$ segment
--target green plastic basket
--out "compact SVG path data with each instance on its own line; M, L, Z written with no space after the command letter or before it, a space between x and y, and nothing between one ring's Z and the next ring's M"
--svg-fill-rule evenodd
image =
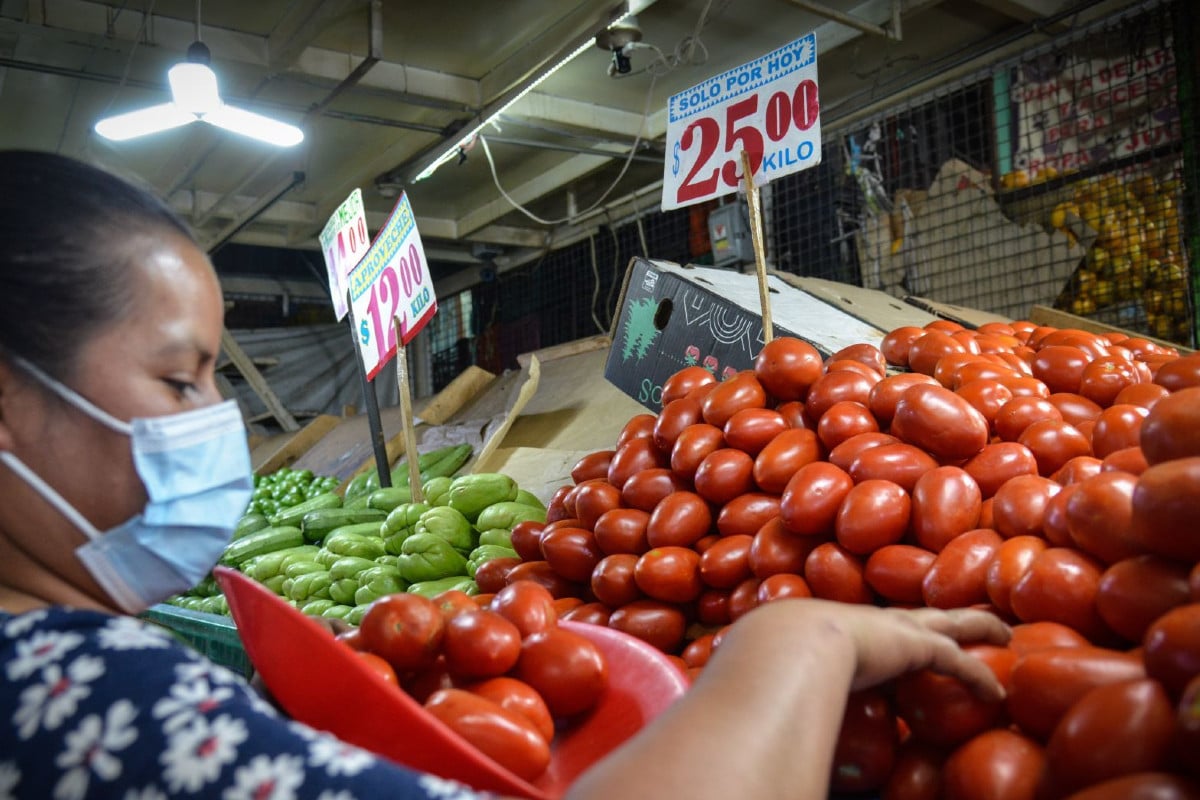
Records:
M191 610L164 604L154 605L142 615L143 619L162 626L172 632L176 637L214 662L248 677L252 674L252 667L239 637L237 629L231 618L220 615Z

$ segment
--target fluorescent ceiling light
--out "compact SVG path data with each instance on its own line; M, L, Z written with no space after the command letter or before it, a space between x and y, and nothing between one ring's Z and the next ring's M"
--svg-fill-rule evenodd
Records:
M256 113L226 104L220 98L216 75L209 66L209 50L203 43L196 41L188 48L188 60L172 67L167 73L172 95L172 102L102 119L93 127L98 134L113 141L122 141L175 128L198 121L202 121L223 129L280 147L291 147L303 141L304 135L300 128Z
M485 119L469 127L468 132L426 167L415 177L414 181L421 181L431 176L440 166L457 157L460 149L467 145L481 130L504 113L525 96L558 71L583 53L595 46L593 36L589 38L527 85L499 108L489 114ZM606 29L616 26L633 14L628 10L608 25ZM648 6L649 2L644 2L642 6Z

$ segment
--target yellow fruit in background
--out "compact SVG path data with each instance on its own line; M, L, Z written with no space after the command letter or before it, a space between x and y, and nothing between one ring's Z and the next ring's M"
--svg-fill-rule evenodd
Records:
M1004 174L1001 179L1001 188L1008 190L1025 187L1030 185L1030 181L1028 173L1022 169L1017 169Z
M1090 263L1093 270L1099 274L1106 274L1109 268L1110 257L1107 251L1102 248L1097 246L1092 248L1088 254Z
M1163 312L1166 304L1166 294L1160 289L1151 289L1144 294L1143 303L1147 313L1159 314Z
M1137 195L1142 198L1146 198L1152 195L1156 192L1156 181L1149 175L1142 175L1132 180L1132 188Z
M1094 313L1097 309L1096 302L1089 297L1080 296L1073 299L1070 306L1071 313L1081 316L1086 316Z
M1092 291L1092 294L1098 307L1104 307L1110 305L1116 301L1116 293L1114 282L1109 279L1098 279Z
M1147 319L1152 335L1162 339L1170 338L1173 327L1172 321L1168 316L1162 315L1154 315L1148 314Z
M1068 214L1072 214L1076 216L1080 216L1080 210L1076 203L1072 201L1065 201L1057 204L1052 211L1050 217L1050 224L1052 228L1059 230L1064 230L1067 226Z
M1059 173L1057 169L1052 166L1043 166L1037 170L1035 174L1034 183L1041 183L1058 177Z
M1086 200L1079 204L1081 216L1088 225L1094 230L1099 230L1102 218L1101 212L1098 204L1090 200Z

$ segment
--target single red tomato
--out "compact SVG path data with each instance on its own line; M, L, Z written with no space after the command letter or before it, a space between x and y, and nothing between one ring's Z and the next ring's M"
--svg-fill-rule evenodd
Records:
M751 492L735 498L721 508L717 515L716 525L720 535L725 536L742 534L747 535L754 535L770 520L780 515L781 500L777 495L760 492Z
M938 466L938 462L924 450L911 444L900 443L882 445L864 450L855 457L846 471L855 483L871 479L889 480L899 485L910 493L920 477Z
M1181 389L1162 399L1147 411L1139 435L1139 441L1133 443L1141 445L1148 463L1152 465L1169 460L1200 456L1200 386Z
M1069 532L1066 519L1066 509L1071 497L1079 489L1079 484L1068 484L1050 498L1044 508L1041 533L1049 545L1064 547L1074 547L1074 541Z
M545 524L534 520L527 520L516 524L511 530L511 545L521 559L528 561L541 559L540 542Z
M889 425L895 413L896 406L904 392L913 385L921 384L928 385L938 384L931 376L918 373L909 372L884 377L873 386L868 396L868 407L880 425Z
M1132 404L1152 408L1156 403L1170 394L1168 390L1161 386L1149 382L1132 385L1122 389L1114 399L1112 404Z
M490 606L490 610L498 614L513 624L523 638L541 631L556 627L558 617L554 607L554 596L541 584L531 581L516 581L498 591Z
M967 459L978 453L988 442L988 421L965 400L949 390L939 386L916 385L905 391L897 405L890 432L908 443L920 447L938 459L957 460Z
M608 684L608 666L598 647L588 639L562 627L554 627L528 636L522 641L521 654L512 676L530 685L542 696L552 715L557 718L571 716L591 709Z
M643 594L637 585L634 575L635 566L638 562L638 556L626 552L606 556L598 562L591 575L590 584L593 594L597 600L613 609L642 598Z
M932 376L937 363L942 357L954 353L966 353L967 349L964 345L945 332L934 330L929 330L924 334L914 339L910 346L908 356L908 366L912 371Z
M847 699L833 757L830 786L834 792L861 792L878 790L886 783L895 762L898 741L895 715L885 694L876 688L851 693Z
M645 533L651 515L645 511L633 508L618 508L606 512L596 521L593 533L596 545L603 554L610 555L620 553L639 554L650 548Z
M1036 651L1057 648L1090 646L1088 641L1082 635L1065 625L1048 621L1031 622L1012 625L1012 634L1007 647L1019 658Z
M618 435L614 449L619 450L631 440L641 438L652 439L654 427L657 421L656 415L648 413L635 414L627 421Z
M1149 465L1145 457L1144 452L1140 446L1133 446L1124 448L1111 452L1102 459L1101 471L1122 471L1136 475L1140 475L1147 469Z
M1145 673L1141 660L1137 655L1114 650L1089 646L1070 646L1036 650L1018 658L1013 667L1006 702L1009 715L1024 733L1040 741L1047 741L1061 718L1078 699L1097 686L1145 678Z
M1150 411L1142 407L1130 404L1121 404L1107 407L1098 417L1092 433L1092 448L1095 455L1102 459L1115 451L1140 445L1141 428Z
M701 555L699 564L701 579L708 587L722 589L732 589L739 583L752 575L749 559L749 554L754 538L747 535L735 535L721 538Z
M699 387L714 385L717 381L714 375L705 368L698 366L689 366L683 368L670 376L664 382L662 392L662 403L664 407L676 399L687 395Z
M851 553L866 556L885 546L899 543L908 530L913 504L907 492L897 484L884 480L867 480L854 485L845 496L837 512L834 529L837 541Z
M853 436L864 433L878 432L879 426L866 406L852 401L842 401L832 405L820 418L817 428L817 434L826 450L831 450Z
M1165 613L1150 625L1143 639L1145 665L1147 674L1162 683L1171 696L1177 698L1182 694L1188 682L1200 673L1200 602L1179 606Z
M448 623L451 618L468 611L472 612L477 611L478 607L473 597L460 590L450 589L439 593L431 598L442 614L444 621Z
M830 358L831 362L841 360L851 360L856 361L870 368L879 375L886 374L887 362L879 347L869 343L856 343L844 347L833 354Z
M607 478L609 483L619 491L628 479L643 470L667 466L667 458L655 445L651 438L637 438L632 439L617 450L611 459Z
M779 513L786 528L793 533L809 536L823 535L833 531L837 513L843 500L855 483L846 472L829 463L817 461L801 467L786 485L781 498ZM862 459L870 450L858 457Z
M777 435L759 452L754 461L753 478L758 487L767 492L782 493L788 482L801 467L819 460L824 452L818 436L814 431L800 428L791 428Z
M731 622L729 607L729 602L732 590L720 589L709 589L704 591L696 601L696 618L702 625L724 625Z
M917 326L902 326L889 331L883 338L880 345L880 350L888 364L907 368L910 347L915 339L921 337L927 332L924 328Z
M1101 471L1102 460L1093 456L1077 456L1072 458L1050 476L1050 479L1064 486L1081 482L1086 479L1098 475Z
M1200 516L1200 457L1188 457L1152 465L1139 476L1133 493L1131 522L1129 536L1135 544L1149 552L1189 564L1200 562L1200 536L1196 535L1196 523Z
M1059 469L1074 457L1092 455L1091 444L1087 436L1076 427L1064 421L1054 420L1041 420L1026 427L1017 441L1030 449L1038 464L1039 474L1049 476Z
M428 598L417 594L397 593L378 598L369 606L362 619L360 626L366 649L382 657L400 674L429 667L439 655L445 628L441 610Z
M974 358L962 364L954 371L952 384L948 387L957 392L965 387L978 381L983 381L993 386L999 386L1004 388L1003 394L1007 394L1011 400L1011 391L1004 386L1001 380L1019 377L1023 374L1007 363L999 363L986 357L980 358Z
M1024 535L1041 535L1043 518L1049 500L1061 491L1063 487L1048 478L1034 475L1021 475L1010 479L998 489L994 497L993 510L995 529L1006 538Z
M633 574L637 585L649 598L671 603L686 603L696 599L704 588L700 574L700 554L685 546L657 546L639 557Z
M571 478L576 485L592 479L606 478L612 458L616 450L600 450L582 457L573 467L571 471Z
M567 527L551 531L543 535L541 546L544 559L557 574L574 583L585 583L590 580L592 571L601 558L605 555L599 548L592 532L584 528L571 528Z
M922 588L925 604L931 607L947 609L964 607L988 601L987 576L988 570L1003 541L999 535L990 529L976 529L961 534L948 543L941 551L924 577Z
M1151 555L1143 555L1125 559L1112 564L1101 576L1096 600L1097 610L1104 622L1116 633L1132 643L1142 643L1146 632L1152 623L1170 610L1189 601L1188 570L1184 565Z
M870 604L873 600L873 594L865 579L863 562L857 557L834 542L827 542L816 546L805 561L804 577L815 597L843 602Z
M1186 356L1170 359L1161 365L1155 374L1153 382L1173 392L1177 392L1183 389L1200 386L1200 354L1193 354Z
M815 429L815 424L809 422L806 416L804 403L800 401L787 401L776 406L775 410L783 417L789 428L796 428Z
M1046 755L1039 744L1016 732L1000 728L982 732L961 745L946 759L942 773L942 799L947 800L1017 800L1021 798L1033 798L1046 763Z
M1017 618L1025 622L1044 620L1060 622L1073 628L1092 641L1107 641L1112 635L1097 613L1095 603L1102 567L1096 560L1072 548L1050 547L1037 556L1025 574L1013 588L1010 596L1013 612Z
M1124 776L1092 785L1071 795L1069 800L1197 800L1200 796L1200 786L1183 776L1164 772L1148 772Z
M609 627L616 629L640 639L666 653L677 653L682 646L687 625L686 618L678 605L647 599L633 602L614 610L609 620Z
M923 603L922 583L926 574L936 558L935 554L923 548L905 544L896 544L880 548L870 555L864 568L864 578L869 587L884 599L894 603L915 605Z
M471 693L492 701L507 710L521 715L530 721L548 743L554 738L554 723L545 702L537 691L527 684L507 676L499 676L461 687Z
M756 488L753 477L754 461L751 456L739 449L730 447L719 449L707 455L697 468L694 477L696 493L706 501L720 505Z
M713 521L710 507L703 497L693 492L685 491L677 491L663 498L651 513L646 528L646 539L651 548L666 546L690 546L709 533Z
M870 390L878 381L878 377L872 378L856 372L840 371L822 375L811 387L805 402L806 416L811 422L817 422L834 404L844 401L852 401L866 407L869 401Z
M983 500L993 496L1004 483L1019 475L1037 475L1038 469L1036 458L1028 448L1016 442L1002 441L991 443L964 464L963 468L977 483Z
M735 413L726 423L723 429L725 440L729 447L738 449L751 457L755 456L775 437L790 427L783 415L776 410L764 408L748 408Z
M705 423L697 423L686 428L680 433L671 452L670 466L677 476L688 481L692 480L699 465L709 454L725 446L723 434L721 428Z
M666 496L675 491L692 488L688 481L676 475L670 468L655 468L641 471L630 477L622 488L621 492L622 504L626 507L648 513Z
M1103 407L1111 406L1120 392L1127 387L1138 383L1140 379L1132 362L1115 354L1091 361L1083 370L1078 391L1083 396Z
M519 712L507 710L491 700L461 689L443 689L433 693L423 705L427 711L494 761L524 780L532 780L544 772L550 761L549 743L532 721Z
M656 446L661 452L669 454L682 431L694 424L703 423L700 403L692 398L681 397L666 404L659 413L652 434L652 438Z
M827 461L843 470L848 470L852 462L861 452L872 447L900 443L899 439L889 434L878 432L868 432L855 435L847 439L829 452Z
M988 423L990 431L991 424L1000 409L1013 398L1012 391L998 381L993 379L979 378L960 385L954 391L980 413Z
M781 599L797 597L801 598L812 597L812 592L802 577L796 574L778 573L765 578L759 586L757 593L757 600L759 605Z
M1051 345L1038 349L1031 365L1034 376L1045 383L1052 392L1063 392L1078 393L1084 370L1093 359L1091 355L1080 348L1068 345Z
M1165 768L1174 725L1173 708L1162 687L1156 681L1143 679L1097 686L1080 697L1064 714L1053 731L1046 748L1046 768L1042 786L1056 796L1065 796L1076 790L1121 776Z
M729 592L727 609L730 623L735 621L758 606L758 589L763 580L756 577L750 577L741 582L734 589Z
M1100 473L1078 483L1078 488L1067 501L1066 512L1067 529L1075 545L1081 550L1109 565L1137 555L1142 551L1128 536L1132 513L1132 495L1138 478L1128 473L1110 472Z
M546 589L554 598L558 598L576 595L580 588L578 584L572 582L559 575L549 563L543 560L524 562L512 568L506 577L509 586L525 581L536 583Z
M917 544L935 552L940 551L957 536L978 526L982 503L982 493L974 478L963 467L943 466L926 472L917 481L912 491L912 532Z
M752 539L747 552L746 561L753 576L763 579L779 574L802 574L806 559L811 551L820 541L814 537L797 536L786 529L779 517L775 516L762 525ZM723 541L735 537L724 537Z
M923 669L902 676L896 680L895 693L897 712L908 724L914 737L924 742L943 748L954 747L992 727L1000 717L1003 710L1003 701L983 701L967 685L957 678Z
M985 586L988 598L995 607L1006 617L1012 617L1011 593L1013 588L1024 576L1034 561L1047 547L1045 540L1037 536L1021 535L1004 540L999 546L988 565L985 581Z
M764 408L768 402L766 392L752 371L743 371L719 383L711 389L701 402L701 411L705 422L718 428L723 428L730 418L738 411L749 408Z
M521 648L521 634L516 626L501 614L488 610L476 609L456 614L446 622L442 646L442 653L446 660L446 666L451 675L458 678L479 679L499 676L507 672L516 664Z
M992 422L995 434L1005 441L1016 442L1027 427L1035 422L1046 420L1062 421L1062 414L1049 400L1043 397L1014 396L1014 398L1000 408Z
M385 659L380 656L368 651L356 651L357 656L369 667L371 671L385 682L391 685L399 686L399 681L395 671L389 663Z
M942 773L945 754L939 749L910 738L901 743L890 775L882 793L883 800L939 800L942 796Z
M755 358L754 373L763 388L780 401L804 400L811 385L821 376L822 360L820 353L811 345L793 337L777 337L767 343Z
M546 523L551 523L557 520L571 516L565 506L565 499L573 492L574 484L561 486L554 492L547 504Z
M1063 421L1074 426L1078 426L1085 422L1094 422L1102 412L1102 408L1095 402L1079 394L1068 392L1057 392L1050 395L1047 400L1059 410L1063 417Z
M580 603L560 615L560 619L574 622L578 622L607 627L612 611L611 607L599 602Z
M690 641L682 652L681 657L688 667L703 667L711 657L713 650L714 633L706 633Z
M828 373L840 371L845 371L854 372L875 381L879 380L882 376L882 373L865 364L860 361L852 359L835 359L831 358L824 361L823 373Z
M576 516L580 521L580 527L592 530L600 516L609 511L621 507L621 490L611 484L606 479L600 478L583 482L577 486L575 496Z

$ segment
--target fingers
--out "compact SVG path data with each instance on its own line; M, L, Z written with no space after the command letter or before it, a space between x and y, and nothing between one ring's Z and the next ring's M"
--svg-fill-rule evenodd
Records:
M937 635L935 641L931 643L932 652L929 668L936 672L954 677L962 681L982 699L988 701L998 701L1003 699L1005 695L1004 689L990 668L982 661L961 650L955 641L945 636Z
M993 614L976 609L962 609L944 610L929 608L921 608L905 612L913 619L923 626L958 642L984 642L1004 646L1011 637L1011 629L1001 620Z

